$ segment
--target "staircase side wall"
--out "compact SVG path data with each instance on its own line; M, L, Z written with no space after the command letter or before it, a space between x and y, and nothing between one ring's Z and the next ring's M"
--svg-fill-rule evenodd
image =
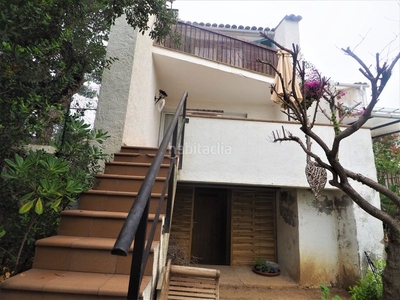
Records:
M158 146L158 141L161 113L158 109L158 105L155 105L154 97L159 95L159 89L167 89L167 87L159 86L157 81L155 68L152 54L153 42L149 37L147 31L144 35L138 34L136 41L135 53L132 67L132 71L130 80L129 93L125 123L123 134L123 143L130 146L135 145L154 147Z
M102 129L108 132L110 136L105 145L105 151L108 153L114 153L119 151L122 144L123 131L125 126L125 122L129 95L129 90L136 43L138 33L127 25L124 19L118 18L111 30L110 37L107 48L107 58L116 58L109 70L105 69L103 74L94 128L98 129Z
M146 32L143 36L126 23L123 16L117 20L111 30L107 51L107 58L116 58L109 69L105 69L102 80L95 123L95 128L107 131L110 136L105 147L106 152L111 154L119 151L122 145L157 146L160 117L160 113L154 103L154 96L159 94L152 57L152 41Z

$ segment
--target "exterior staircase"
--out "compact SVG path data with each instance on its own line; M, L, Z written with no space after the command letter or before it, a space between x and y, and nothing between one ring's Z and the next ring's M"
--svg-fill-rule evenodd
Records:
M130 248L130 253L127 257L111 255L111 251L122 226L158 148L130 147L123 146L119 153L115 153L113 162L106 163L104 174L97 175L98 182L93 189L81 195L77 210L67 210L62 212L58 235L36 241L36 252L32 269L9 279L0 284L0 299L15 300L28 299L32 300L41 299L96 299L107 300L126 299L127 294L133 247ZM160 217L149 257L144 271L144 275L140 288L141 299L150 299L156 284L156 274L165 262L165 258L159 253L165 253L160 245L163 241L162 228L164 217ZM147 235L152 224L170 162L169 156L165 156L152 191L149 210L149 223L147 227ZM161 213L165 215L165 200Z

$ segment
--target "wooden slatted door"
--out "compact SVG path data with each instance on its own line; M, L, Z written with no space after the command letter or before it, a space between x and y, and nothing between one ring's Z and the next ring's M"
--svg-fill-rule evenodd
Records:
M233 190L232 194L231 241L231 265L253 265L256 259L260 258L276 262L275 215L275 192L270 190Z
M196 188L195 192L193 218L192 241L192 248L191 253L193 257L197 258L199 264L220 265L225 265L229 263L227 256L227 190L222 188Z
M193 209L194 187L186 187L178 186L176 192L171 229L170 245L174 243L178 246L180 253L175 253L172 255L184 255L183 259L188 263L190 262L191 244L191 240L192 218Z

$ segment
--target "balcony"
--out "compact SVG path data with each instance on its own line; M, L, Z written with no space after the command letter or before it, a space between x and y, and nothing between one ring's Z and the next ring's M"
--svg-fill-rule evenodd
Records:
M174 29L181 35L181 41L179 45L175 44L171 38L168 38L164 41L155 45L188 54L205 59L254 72L270 76L275 76L274 70L267 65L256 62L257 59L271 62L273 65L277 65L277 59L276 50L259 44L234 38L224 34L218 33L211 29L198 27L194 25L178 22Z
M256 185L274 187L288 187L309 188L304 171L306 164L306 156L298 144L294 142L280 143L272 143L269 138L274 130L280 130L283 126L292 133L301 138L305 136L299 129L299 125L293 122L216 117L189 116L190 121L185 130L185 143L183 160L184 168L180 171L178 179L181 182L194 182L222 184ZM371 143L370 132L369 128L361 128L357 133L342 142L340 154L340 160L346 168L373 178L377 178L373 167L373 155ZM317 124L314 129L328 145L332 143L334 132L330 125ZM318 155L324 157L322 150L315 142L312 149ZM358 149L365 149L361 160ZM333 188L327 184L328 190Z

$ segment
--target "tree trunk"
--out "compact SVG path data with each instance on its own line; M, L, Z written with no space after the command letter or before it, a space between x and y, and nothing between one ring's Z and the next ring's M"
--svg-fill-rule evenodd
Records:
M383 288L383 300L396 300L400 299L400 232L391 229L389 232L389 240L386 249L387 256L386 265L382 276ZM395 217L396 222L400 224L400 212Z

